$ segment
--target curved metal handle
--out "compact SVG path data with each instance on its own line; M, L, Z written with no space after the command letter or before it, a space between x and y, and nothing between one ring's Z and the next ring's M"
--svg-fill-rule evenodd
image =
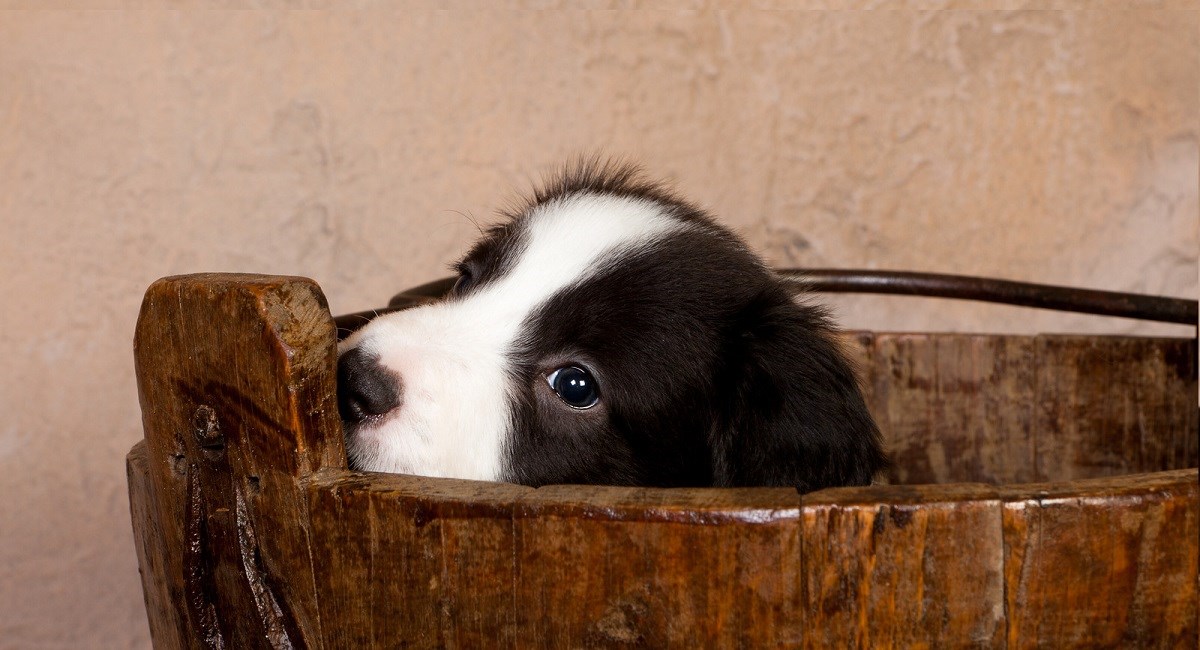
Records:
M784 269L777 272L800 290L836 293L868 293L963 299L1072 312L1121 317L1161 322L1197 325L1197 300L1076 288L969 276L895 271L824 269Z
M824 293L864 293L961 299L1028 307L1197 326L1198 302L1188 299L1067 287L970 276L896 271L840 269L781 269L776 272L797 292L808 291ZM387 308L335 317L340 336L345 336L379 314L395 311L440 298L454 285L455 278L442 278L394 295Z

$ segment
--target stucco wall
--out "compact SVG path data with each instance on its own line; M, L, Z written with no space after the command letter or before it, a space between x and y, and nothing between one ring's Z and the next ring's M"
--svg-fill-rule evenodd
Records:
M303 274L321 282L336 313L378 306L395 290L441 275L476 232L467 214L484 223L513 191L571 153L602 150L635 158L725 219L777 264L942 271L1197 297L1200 21L1195 13L1137 13L637 14L17 14L0 14L0 297L0 340L5 350L0 393L0 647L142 647L148 640L128 518L122 456L141 435L130 342L142 290L158 276L212 270ZM925 330L1162 332L1187 335L1189 330L966 304L868 298L837 301L847 326Z

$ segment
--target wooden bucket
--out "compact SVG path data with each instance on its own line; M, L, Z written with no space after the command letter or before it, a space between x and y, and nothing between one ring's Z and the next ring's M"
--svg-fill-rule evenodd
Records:
M1195 647L1200 639L1198 616L1198 450L1196 340L1162 338L861 333L845 337L863 372L868 400L896 460L891 485L827 490L801 495L790 489L641 489L562 485L535 489L513 485L347 471L335 396L335 326L318 286L306 279L241 275L198 275L161 279L148 290L137 326L135 353L145 435L127 457L131 510L152 638L161 648L598 647Z

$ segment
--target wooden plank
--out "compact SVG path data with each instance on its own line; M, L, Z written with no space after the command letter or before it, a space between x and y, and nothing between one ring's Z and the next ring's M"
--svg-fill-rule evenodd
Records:
M126 461L131 516L141 581L152 641L156 648L181 648L189 646L186 622L181 616L181 611L172 606L172 587L169 583L168 552L164 546L165 536L157 516L156 500L150 480L150 470L145 441L140 441L129 452Z
M446 592L456 597L442 600L441 621L448 648L521 648L524 644L518 622L515 599L516 570L514 508L521 497L532 492L532 488L512 485L464 482L445 498L432 494L438 501L434 512L441 529L442 584Z
M806 648L932 647L997 647L1004 644L1004 604L1000 502L994 489L982 485L956 484L941 486L885 486L834 489L811 493L803 497L801 540L804 572L802 579Z
M1196 341L1188 339L1074 336L1008 336L948 334L857 334L843 335L843 347L859 364L865 396L894 461L888 479L897 484L976 482L1000 484L1096 477L1192 467L1200 463L1200 412L1196 407Z
M153 570L161 573L169 589L146 592L155 601L152 611L171 609L181 612L186 628L178 635L191 647L310 647L319 644L319 625L307 536L307 506L297 480L324 467L345 466L334 392L336 355L333 323L319 289L310 279L207 274L161 279L147 290L135 335L135 359L146 440L147 463L155 511L148 516L158 523L167 557Z
M872 351L867 355L873 364L866 375L871 387L866 391L869 405L888 446L893 462L889 480L897 484L968 482L1001 483L1027 481L1034 477L1034 450L1031 434L1033 415L1035 339L1030 337L945 334L875 334Z
M931 396L935 363L934 349L926 336L877 334L873 341L874 349L870 355L873 361L869 375L872 387L868 392L871 397L868 405L882 434L892 465L887 479L894 484L937 482L938 477L945 478L948 473L943 450L934 430Z
M806 626L799 614L798 495L791 489L645 489L578 486L548 486L523 497L516 512L517 570L516 595L518 622L524 641L532 647L796 647Z
M1197 427L1195 369L1190 361L1195 355L1194 342L1133 337L1043 336L1038 339L1036 438L1037 456L1037 480L1058 481L1111 476L1196 466Z
M1200 466L1200 411L1197 400L1197 339L1162 339L1151 345L1142 358L1143 369L1137 376L1141 464L1139 472L1154 472L1195 467Z
M372 604L377 588L392 581L390 577L379 573L373 562L374 551L375 519L366 478L352 485L349 473L337 472L329 480L322 474L313 475L307 485L315 589L320 596L318 602L322 636L321 646L327 648L375 648L375 630ZM399 614L411 611L423 613L425 624L432 619L430 609L421 607L422 601L409 601ZM418 642L408 647L421 647ZM435 629L427 625L419 629Z
M513 595L513 503L532 488L505 484L397 475L333 472L314 476L307 484L312 521L316 580L320 594L325 647L438 648L517 647Z
M1065 648L1190 647L1197 637L1197 590L1200 493L1196 469L1153 474L1005 488L1002 494L1009 647L1016 648L1050 647Z
M980 423L976 439L976 456L979 468L970 479L992 484L1023 483L1036 478L1036 451L1035 440L1036 404L1032 398L1036 393L1036 339L1016 336L971 336L970 341L972 362L983 378L977 386L977 400L967 408L974 408Z

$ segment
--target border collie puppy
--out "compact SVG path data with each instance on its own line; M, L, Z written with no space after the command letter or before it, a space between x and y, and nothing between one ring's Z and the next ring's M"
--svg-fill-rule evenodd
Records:
M339 404L352 468L537 485L567 483L654 486L794 486L803 491L869 483L886 462L876 427L864 403L853 372L831 336L831 326L822 309L794 301L787 288L739 238L697 208L630 167L590 160L574 164L485 234L456 266L459 276L450 294L439 302L378 317L341 343L338 373Z

